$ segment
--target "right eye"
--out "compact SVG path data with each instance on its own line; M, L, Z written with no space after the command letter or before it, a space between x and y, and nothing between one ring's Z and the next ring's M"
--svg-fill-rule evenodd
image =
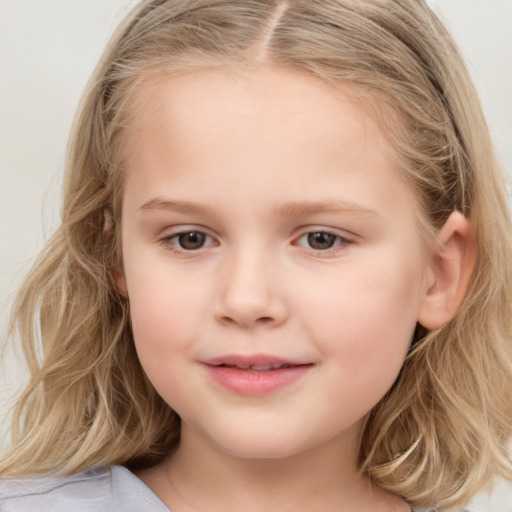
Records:
M162 239L162 242L174 250L195 251L214 244L214 240L208 235L200 231L191 230L189 231L178 233Z
M338 234L325 230L320 229L320 230L309 231L296 240L295 244L325 255L340 251L345 249L355 242Z
M309 233L303 237L307 240L307 245L313 249L322 251L330 249L335 246L340 244L340 237L328 232L321 231Z

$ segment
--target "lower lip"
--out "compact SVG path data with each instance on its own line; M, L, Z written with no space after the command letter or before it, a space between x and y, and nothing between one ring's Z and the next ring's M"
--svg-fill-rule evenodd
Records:
M238 394L255 396L272 393L293 383L308 373L311 369L313 365L302 365L285 368L266 371L258 371L246 370L230 367L206 365L207 369L214 380L223 387Z

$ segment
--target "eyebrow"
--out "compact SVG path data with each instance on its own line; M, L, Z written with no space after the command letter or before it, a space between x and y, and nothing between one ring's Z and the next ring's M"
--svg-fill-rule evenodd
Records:
M287 218L326 213L348 215L361 218L381 218L381 216L377 211L358 204L337 200L332 201L291 201L283 203L277 207L276 212L278 216ZM188 214L214 215L214 212L209 208L192 202L172 200L163 198L155 198L143 204L140 209L144 211L167 211Z
M143 204L140 209L144 211L168 211L188 214L192 214L213 215L213 211L208 208L191 202L183 201L178 201L161 198L155 198Z
M321 201L323 202L312 201L286 202L278 208L278 214L284 217L295 217L314 214L325 213L349 215L356 217L360 217L365 218L369 217L374 218L381 218L381 216L377 211L358 204L339 200L332 201Z

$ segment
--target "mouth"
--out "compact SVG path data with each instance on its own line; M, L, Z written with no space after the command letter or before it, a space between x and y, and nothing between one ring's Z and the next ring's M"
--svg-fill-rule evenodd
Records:
M219 367L232 368L241 370L256 371L269 371L295 367L299 366L310 365L311 363L282 358L274 356L262 354L255 354L253 355L226 355L204 361L205 364L212 366Z
M283 359L265 355L242 356L238 355L229 355L207 360L203 363L213 380L222 387L237 394L246 395L260 395L272 393L293 383L308 373L315 364Z
M226 364L214 365L218 367L231 368L244 371L264 372L277 370L289 368L292 368L296 366L303 366L301 365L296 365L287 363L283 364L274 363L272 364L248 365L243 365L239 366L239 365Z

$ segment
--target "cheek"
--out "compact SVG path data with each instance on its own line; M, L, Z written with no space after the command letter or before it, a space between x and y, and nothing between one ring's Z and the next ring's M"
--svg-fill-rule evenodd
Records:
M421 295L422 272L421 259L411 263L393 254L384 254L376 259L377 264L370 265L366 262L350 267L350 272L342 273L335 279L316 279L305 285L310 291L309 300L303 306L302 316L305 327L310 333L310 338L316 341L318 349L326 359L336 365L338 371L369 389L375 386L384 393L394 382L409 348L416 324Z
M170 272L166 265L160 266L153 261L151 265L138 265L131 267L127 264L128 286L128 293L130 308L130 315L135 344L140 361L150 380L158 379L160 375L170 376L175 374L176 355L186 351L197 337L202 323L197 320L201 310L208 302L204 297L204 287L194 286L194 280L179 278L185 273L175 274Z

